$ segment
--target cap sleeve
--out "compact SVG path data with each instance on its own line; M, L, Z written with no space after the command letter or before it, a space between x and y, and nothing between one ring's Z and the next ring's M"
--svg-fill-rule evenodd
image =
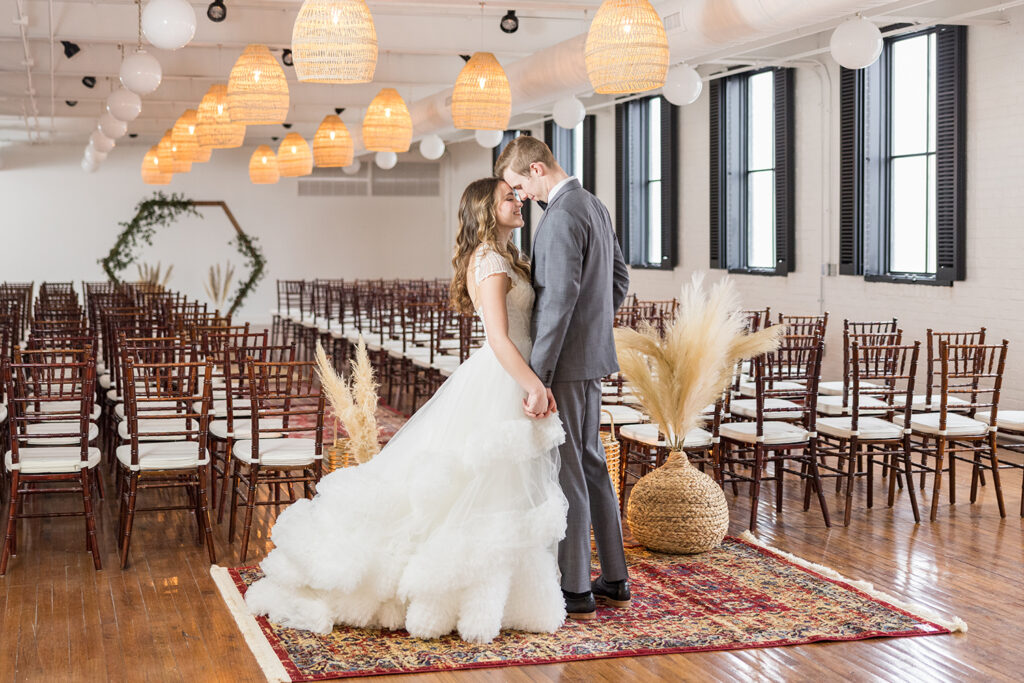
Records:
M506 259L491 249L486 248L478 252L476 270L476 283L479 284L489 277L502 274L512 276L511 268Z

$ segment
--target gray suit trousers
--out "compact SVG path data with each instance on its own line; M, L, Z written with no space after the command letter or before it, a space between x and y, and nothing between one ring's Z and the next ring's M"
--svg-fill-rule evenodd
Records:
M559 449L561 487L568 501L568 513L566 535L559 545L558 554L562 590L579 593L590 590L591 553L590 530L592 523L602 574L607 580L616 581L628 578L624 552L618 503L607 468L605 452L599 436L601 395L600 381L594 380L555 382L551 386L566 433L566 441Z

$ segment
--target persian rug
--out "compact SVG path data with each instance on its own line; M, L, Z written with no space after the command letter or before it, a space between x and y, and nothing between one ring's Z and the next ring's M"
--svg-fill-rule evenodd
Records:
M262 576L258 566L229 569L213 565L211 572L242 633L270 681L313 681L348 677L532 665L603 658L769 647L817 642L934 635L967 630L960 619L945 620L927 610L906 604L863 583L846 580L833 570L769 548L748 533L739 538L728 537L719 549L697 556L670 556L632 547L627 550L634 604L627 610L598 608L598 619L589 622L569 621L553 635L505 631L490 645L470 644L453 635L426 642L399 631L337 627L329 636L280 627L248 613L243 597L247 587Z

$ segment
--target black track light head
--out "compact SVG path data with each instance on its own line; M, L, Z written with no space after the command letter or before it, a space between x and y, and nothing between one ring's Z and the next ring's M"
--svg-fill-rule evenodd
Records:
M279 140L279 136L273 136L272 135L271 140L275 142Z
M458 55L463 59L463 61L469 63L467 62L471 60L471 55L463 54Z
M96 78L93 76L85 76L81 79L84 86L91 89L95 86L96 82Z
M226 7L223 0L213 0L207 10L207 16L210 21L217 23L224 21L227 13Z
M336 114L340 116L345 110L345 108L341 107L336 107L334 110Z
M285 122L287 123L282 123L282 126L286 129L291 129L293 124Z
M133 139L138 137L138 134L136 133L130 133L129 132L128 137Z
M78 104L78 100L65 100L65 104L70 107L74 107Z
M500 27L502 31L508 34L515 33L519 27L519 21L514 10L509 10L500 20Z
M293 60L292 50L287 48L282 50L282 61L284 65L289 67L293 66L294 61Z
M70 59L74 57L81 50L80 46L73 42L66 40L60 41L63 46L63 50L66 58Z

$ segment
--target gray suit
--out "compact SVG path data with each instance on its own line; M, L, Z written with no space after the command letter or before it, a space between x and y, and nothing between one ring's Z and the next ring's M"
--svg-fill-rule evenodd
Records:
M592 524L602 571L608 581L627 579L618 504L606 466L605 453L599 437L601 392L600 379L618 369L613 338L614 314L627 294L629 277L606 207L574 178L562 187L546 208L537 228L533 249L532 275L536 298L532 321L533 347L530 364L545 385L551 387L566 433L566 443L559 448L561 486L569 504L566 536L558 548L563 590L579 593L590 590L590 530Z

